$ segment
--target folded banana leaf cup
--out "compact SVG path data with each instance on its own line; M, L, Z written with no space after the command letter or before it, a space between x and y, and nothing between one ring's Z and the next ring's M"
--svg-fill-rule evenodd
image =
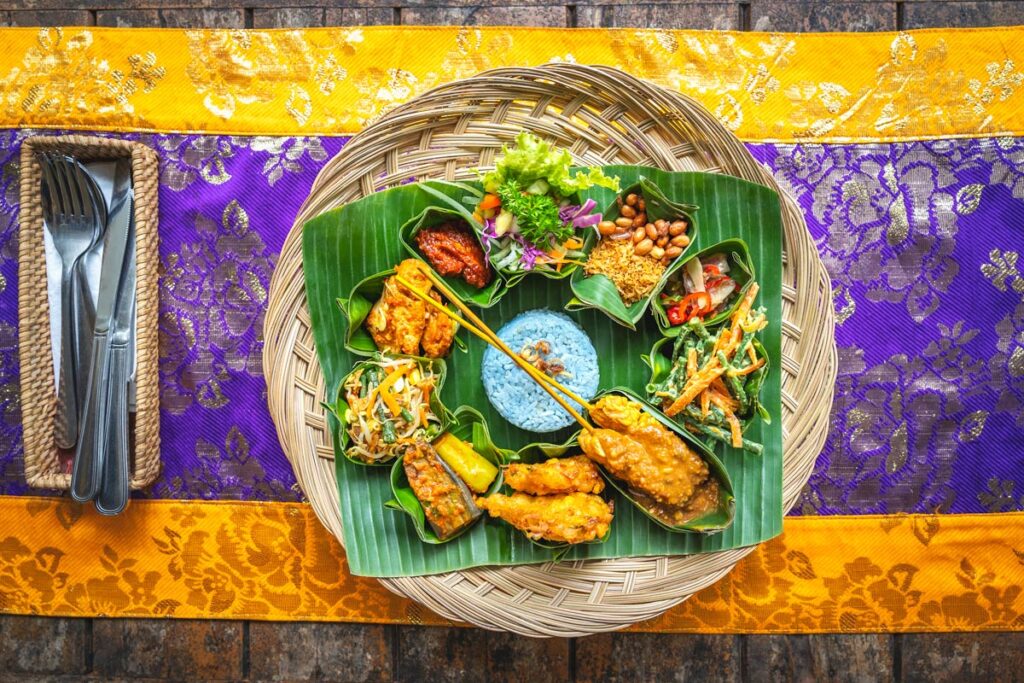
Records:
M491 266L501 276L506 291L527 276L535 274L551 279L562 279L571 275L577 266L571 264L558 270L548 266L539 266L530 270L512 267L505 264L501 249L493 244L488 247L483 237L485 227L474 213L474 209L484 197L484 193L479 182L474 181L453 183L446 181L433 181L429 183L418 184L422 190L436 199L439 207L444 207L453 211L464 218L477 234L480 239ZM460 201L442 191L458 187L464 193ZM574 196L570 201L578 201ZM504 296L504 292L497 297Z
M686 248L683 253L671 262L652 291L642 299L627 305L612 280L602 274L587 275L583 268L577 268L572 274L571 283L574 299L566 306L570 311L591 308L599 309L619 324L633 330L643 316L656 292L660 290L663 284L680 266L686 256ZM633 192L644 197L648 222L685 219L689 224L687 234L692 245L697 239L698 225L694 217L698 207L672 196L671 189L665 189L648 177L641 176L638 182L623 190L602 214L604 220L613 221L618 217L624 198ZM596 231L588 231L583 249L588 256L600 241Z
M400 238L405 249L415 258L422 261L435 272L462 301L480 308L487 308L494 305L508 290L505 286L504 277L488 262L491 278L489 283L484 288L476 288L460 276L440 276L434 267L418 248L416 238L420 231L426 228L446 223L462 224L468 227L483 250L479 229L479 225L467 219L464 213L451 206L447 205L429 207L420 214L404 224L400 230Z
M594 400L610 394L618 394L638 403L642 409L682 439L685 444L694 450L708 465L709 475L718 482L718 504L713 510L680 524L668 524L638 500L639 496L629 485L613 476L602 467L605 477L614 488L635 507L659 526L673 533L692 533L713 534L724 530L732 524L735 516L735 499L732 481L724 465L711 448L679 425L665 416L661 411L634 392L626 388L615 388L599 393Z
M357 362L349 373L342 380L337 388L333 402L322 402L333 433L337 434L339 449L346 459L355 464L367 467L391 467L392 460L377 462L369 462L350 456L348 450L350 439L348 428L351 421L356 418L345 397L345 384L357 370L370 368L374 362L385 356L377 353L374 357ZM436 377L435 387L429 398L430 410L439 418L439 424L426 432L426 438L431 439L447 430L452 420L452 414L439 399L447 374L447 364L441 359L429 359L412 356L392 355L387 358L409 359L417 362L422 370L430 369Z
M763 365L757 370L743 377L740 385L745 400L741 401L741 410L736 412L745 433L758 419L767 424L771 423L770 413L761 401L761 387L770 370L770 359L761 341L755 338L751 343L756 358L763 360ZM681 347L686 342L687 329L682 329L683 335L663 338L655 342L649 354L642 356L642 360L651 368L651 377L647 387L648 398L657 406L660 400L654 394L667 379L672 367L673 347ZM718 441L727 443L728 427L713 412L710 419L706 423L709 429L704 435L709 446L713 448ZM681 426L688 423L693 424L702 420L698 418L699 410L695 402L681 413L668 419ZM748 443L748 449L760 454L760 448L752 447ZM718 330L711 330L713 335Z
M367 277L356 284L347 298L338 298L336 302L347 322L344 341L345 349L357 355L368 356L380 352L372 336L364 324L372 309L383 293L385 281L396 273L396 268L392 268ZM465 347L457 329L453 347ZM448 305L449 310L455 310L452 306Z
M719 312L704 319L705 326L711 327L729 319L738 306L742 303L744 296L756 279L755 271L748 245L742 239L728 239L703 249L693 254L685 253L678 259L679 267L674 268L669 276L662 281L656 289L651 299L651 310L663 335L670 337L677 337L683 325L672 325L669 320L662 296L673 282L684 277L687 262L695 258L700 259L716 253L724 253L730 267L729 276L737 283L737 290L731 295L729 304Z
M422 504L411 487L401 457L393 464L390 478L393 498L385 503L386 507L408 515L420 540L431 545L446 543L460 536L481 520L484 514L473 502L473 494L452 469L439 456L439 461L467 499L467 504L474 512L474 520L446 538L441 539L429 524ZM476 410L467 406L461 406L454 411L450 423L446 431L453 436L472 445L474 451L498 468L497 475L483 496L491 495L501 489L503 482L502 467L514 453L498 448L493 442L484 417Z

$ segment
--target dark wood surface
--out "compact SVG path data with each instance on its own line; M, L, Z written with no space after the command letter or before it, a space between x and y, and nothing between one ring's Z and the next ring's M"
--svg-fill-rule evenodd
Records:
M482 683L567 681L910 681L1024 681L1024 634L785 635L717 636L706 635L610 634L575 640L534 640L476 630L368 625L212 621L76 619L0 616L0 681L146 680L373 681L478 681ZM559 4L553 0L482 0L473 3L439 0L250 0L243 6L230 0L85 0L0 0L0 26L77 25L191 27L294 27L370 24L494 24L564 26L609 26L798 31L864 31L938 27L1024 24L1024 1L973 2L860 0L838 1L796 0L615 2L608 0Z

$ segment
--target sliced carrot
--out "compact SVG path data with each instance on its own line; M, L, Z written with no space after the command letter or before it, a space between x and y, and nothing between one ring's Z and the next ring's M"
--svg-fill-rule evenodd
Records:
M756 352L752 344L747 347L747 353L752 363L756 363L758 359L757 358Z
M732 439L732 446L736 448L741 448L743 444L742 439L742 429L739 421L735 414L730 412L726 416L728 423L729 421Z
M739 407L739 402L730 396L721 394L717 390L711 389L709 393L710 400L712 404L718 407L724 412L729 412L733 411Z
M730 375L735 376L742 376L747 375L751 373L762 366L764 363L763 359L758 359L751 365L739 370L731 372Z
M501 201L497 194L486 194L478 206L479 209L484 210L493 209L501 206Z
M710 389L705 389L700 396L702 418L707 418L710 409L711 399L710 393Z
M720 367L704 368L694 376L688 380L683 392L672 404L665 412L666 416L672 417L680 412L684 409L703 391L717 378L724 374L725 369Z

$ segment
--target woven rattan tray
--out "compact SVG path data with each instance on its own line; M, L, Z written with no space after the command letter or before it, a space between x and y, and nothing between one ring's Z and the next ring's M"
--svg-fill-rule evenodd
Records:
M130 488L139 490L153 482L159 473L160 461L158 352L158 275L157 196L159 172L157 155L141 143L104 138L70 135L55 137L33 136L24 141L21 151L19 256L19 328L21 399L26 480L31 487L67 490L70 486L69 461L61 458L55 442L54 429L56 395L50 335L40 182L41 168L35 154L40 151L59 151L71 154L82 161L131 158L135 201L137 282L137 364L136 368L137 408L134 430L134 464Z
M270 409L283 447L319 519L344 544L331 446L320 403L326 393L313 342L305 299L301 257L301 225L314 216L379 190L415 179L475 177L475 169L491 166L500 148L524 128L567 148L580 164L639 164L668 169L725 173L779 189L738 140L695 101L610 68L553 63L544 67L499 69L435 89L394 110L357 135L321 171L288 236L271 284L264 355ZM573 636L613 630L653 617L721 578L751 547L718 553L684 557L640 558L468 570L441 575L383 580L385 586L447 617L487 628L535 636ZM797 206L783 194L784 229L782 407L784 438L783 500L788 511L807 481L826 434L836 372L834 329L829 280Z

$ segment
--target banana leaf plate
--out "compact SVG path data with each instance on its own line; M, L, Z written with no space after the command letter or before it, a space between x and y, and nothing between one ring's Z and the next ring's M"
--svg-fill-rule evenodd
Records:
M615 491L615 518L607 541L559 550L542 548L503 525L485 519L451 542L435 545L421 542L411 518L384 507L394 494L386 470L357 466L342 455L338 421L329 417L348 560L351 571L358 575L393 577L448 572L475 566L532 564L551 561L563 552L566 560L695 554L757 544L782 532L782 421L752 423L746 436L766 446L759 458L722 444L716 451L733 484L735 515L733 523L719 533L671 533L657 524ZM459 203L466 190L450 183L429 183L432 193L410 184L378 193L318 216L305 224L303 234L304 275L315 344L329 393L334 394L358 357L345 347L347 320L335 303L367 276L390 269L407 255L398 229L431 206L445 206L438 194ZM618 175L624 188L647 176L672 197L700 206L700 228L690 254L732 237L746 241L759 276L759 303L768 309L769 325L760 335L772 369L764 378L761 401L776 415L780 405L782 227L778 196L768 188L724 175L693 173L670 173L655 168L617 165L603 168L608 176ZM598 353L602 390L622 386L642 395L651 374L641 359L661 336L653 315L642 316L631 331L611 319L599 307L567 313L589 333ZM464 352L455 350L447 360L449 374L440 398L448 407L473 406L484 416L495 446L516 451L534 442L565 443L574 429L542 435L526 432L507 423L489 404L479 377L484 343L471 336ZM479 312L486 324L495 329L522 311L543 308L562 311L574 296L568 281L529 276L518 283L494 305ZM615 201L614 191L600 189L587 192L602 207Z

